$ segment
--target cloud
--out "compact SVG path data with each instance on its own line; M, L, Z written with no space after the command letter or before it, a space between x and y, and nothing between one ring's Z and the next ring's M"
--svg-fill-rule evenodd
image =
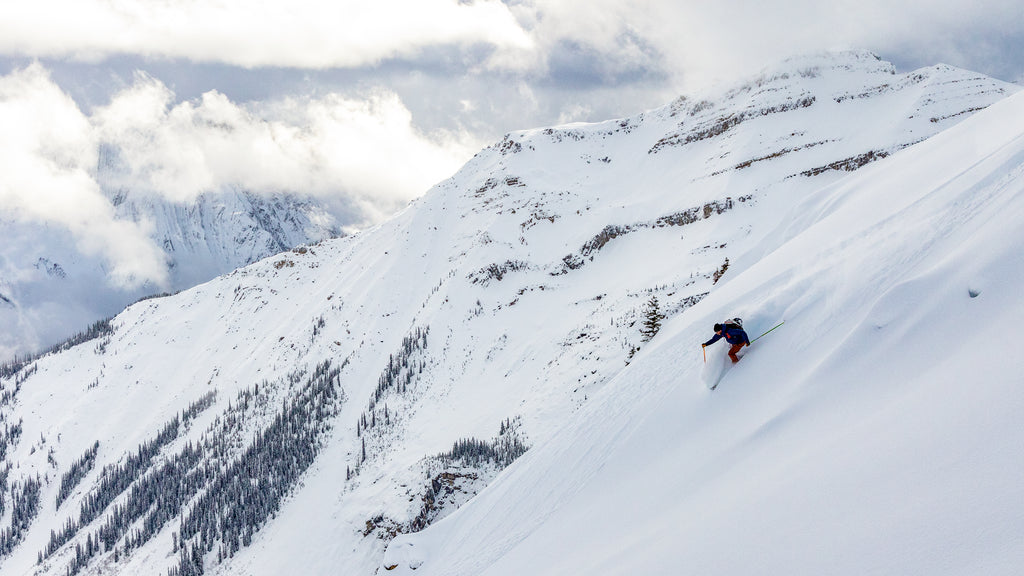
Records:
M489 57L485 67L491 70L509 70L550 79L569 79L574 82L586 79L582 84L616 83L620 75L635 76L638 70L645 71L659 68L660 52L641 35L636 24L644 19L643 13L661 0L640 0L633 2L613 0L522 0L511 4L510 9L531 39L525 46L504 46Z
M355 67L376 64L386 59L415 57L420 50L435 45L488 45L498 49L528 49L531 42L505 4L497 0L460 1L454 0L294 0L287 2L251 2L247 0L222 0L214 3L197 0L139 0L131 2L112 2L105 0L37 0L32 2L0 3L0 53L20 56L96 60L120 54L128 54L206 62L223 62L243 67L264 67L273 66L307 68Z
M148 281L163 286L167 280L166 258L151 238L151 223L120 220L109 198L120 189L186 204L200 195L238 189L269 194L288 192L321 197L328 206L343 206L351 220L345 223L351 229L377 223L457 170L482 144L463 132L443 131L423 132L414 125L412 115L395 93L381 89L370 90L358 98L331 93L318 98L292 97L242 105L213 90L193 100L177 102L172 91L156 79L139 72L131 86L115 94L108 103L85 114L40 65L35 64L0 78L0 182L0 217L57 226L74 234L79 252L100 256L108 263L113 284L131 288Z
M634 30L661 54L664 70L682 83L697 85L716 79L727 79L754 72L781 59L797 54L828 49L867 48L887 59L897 60L902 56L910 65L920 66L943 62L987 72L996 71L986 66L991 60L975 49L988 44L993 37L1024 37L1024 13L1016 0L959 0L939 3L914 0L867 0L832 2L797 0L779 3L732 0L711 3L687 0L668 2L649 2L646 9L624 14L623 26ZM1024 65L1024 60L1017 56L1019 67Z
M55 70L86 62L148 69L188 99L214 89L238 101L327 88L363 100L364 94L351 95L354 86L383 86L401 95L421 126L469 126L488 141L506 130L555 122L580 102L593 111L590 120L636 112L716 81L746 76L789 56L826 49L867 48L904 69L943 62L1013 80L1024 75L1024 15L1017 0L954 0L938 3L915 0L845 0L830 3L807 0L781 2L668 0L387 0L377 2L331 1L149 0L126 2L103 0L42 0L38 2L0 3L0 56L44 57ZM530 101L501 92L526 83L538 100L533 109ZM415 94L401 88L414 83L423 88ZM462 107L464 99L475 102L472 111Z
M1018 49L1024 42L1024 13L1018 0L956 0L939 3L916 0L846 0L839 2L792 0L784 2L669 0L519 0L510 8L533 39L532 50L502 50L491 57L491 66L544 75L546 80L582 83L584 88L641 82L662 74L666 83L685 89L753 73L791 55L828 49L868 48L891 60L903 60L916 66L943 62L988 73L1002 73L1010 78L1024 69L1024 58Z
M189 202L199 195L233 185L257 193L293 192L323 197L341 196L361 209L365 220L359 224L375 223L457 170L481 145L467 134L442 131L426 134L414 127L412 115L395 93L381 89L371 90L359 99L331 93L319 98L289 97L273 101L240 105L214 90L195 100L174 104L174 94L158 80L140 73L132 87L115 95L109 104L96 110L91 118L101 143L117 152L117 163L107 175L110 187L155 193L178 202Z
M71 232L77 241L79 251L90 255L101 254L110 266L111 281L116 285L133 286L148 281L163 284L168 278L162 255L149 238L147 223L126 222L115 218L113 206L103 194L90 172L96 164L96 145L91 125L72 100L55 85L42 67L35 65L0 78L0 173L0 205L5 213L21 221L55 224Z
M837 2L794 0L783 2L668 0L396 0L307 0L252 2L244 0L137 0L129 3L106 0L41 0L0 3L0 55L99 62L118 56L199 63L216 63L244 68L367 69L398 59L415 66L454 48L451 62L465 74L518 74L546 80L610 85L644 81L661 74L675 84L697 84L711 78L732 78L793 54L832 48L869 48L894 61L907 53L914 61L946 62L983 71L1017 75L1024 67L1024 57L1006 51L1020 46L1024 37L1024 14L1017 0L953 0L939 3L914 0L844 0Z

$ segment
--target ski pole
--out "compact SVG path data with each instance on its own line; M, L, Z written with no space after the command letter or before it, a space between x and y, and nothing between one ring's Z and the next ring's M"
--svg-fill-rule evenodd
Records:
M751 344L752 343L757 340L771 332L782 325L786 321L782 321L764 333L757 337L753 340L751 340Z
M706 347L702 346L702 351L704 358L704 362L706 365Z

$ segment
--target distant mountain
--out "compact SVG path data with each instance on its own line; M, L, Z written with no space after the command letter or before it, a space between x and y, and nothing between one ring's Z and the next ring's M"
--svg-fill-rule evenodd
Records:
M102 259L83 252L70 232L50 226L3 220L4 243L0 250L3 272L0 282L0 359L29 354L50 346L98 320L109 317L140 297L188 288L265 257L294 247L342 235L337 217L316 199L289 194L262 196L234 188L206 194L189 203L178 203L157 197L115 188L106 188L119 219L135 222L145 220L152 224L152 240L165 251L169 272L169 286L157 286L147 283L132 289L115 286ZM101 163L99 181L114 168Z
M1021 362L1006 340L993 343L988 327L1023 316L1014 289L1024 275L1015 247L1020 245L1021 100L1014 85L943 65L902 74L866 51L795 58L733 87L684 98L630 118L509 133L392 219L358 234L285 251L176 295L141 301L50 355L0 368L0 473L10 494L0 521L3 574L622 574L709 573L851 573L956 567L1012 566L1022 549L1016 467ZM700 345L725 316L742 316L752 337L785 319L709 392ZM719 344L707 350L710 366L723 361Z

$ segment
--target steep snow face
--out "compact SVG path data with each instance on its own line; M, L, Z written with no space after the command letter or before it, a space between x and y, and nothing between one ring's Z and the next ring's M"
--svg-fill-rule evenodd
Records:
M1024 99L1019 94L952 129L803 200L772 237L789 238L674 321L549 442L536 447L459 513L419 534L398 537L389 548L383 564L398 574L661 574L683 572L725 574L1018 573L1024 559L1024 491L1019 480L1024 439L1018 422L1024 399L1020 376L1024 363L1005 327L1024 321L1024 305L1017 294L1024 275ZM783 318L787 324L750 348L712 394L700 383L700 343L710 322L740 312L755 335Z
M198 197L193 203L181 204L150 196L115 190L109 193L118 219L134 222L146 222L152 231L150 237L163 251L169 273L169 283L158 286L149 281L131 289L117 285L110 277L108 267L99 255L89 253L67 230L6 219L0 221L5 236L0 258L0 360L36 352L99 320L113 315L136 299L153 294L184 289L291 247L341 235L336 218L315 200L286 194L263 197L239 190L228 190Z
M4 570L13 573L192 573L198 562L221 574L372 574L383 565L439 573L512 570L527 565L503 552L533 553L529 543L559 538L576 516L554 514L560 509L601 517L596 496L607 485L622 499L628 470L679 465L639 446L656 427L667 426L664 442L694 447L724 427L750 431L766 421L746 419L765 393L738 386L755 355L725 376L717 397L740 396L740 410L710 409L719 420L699 419L708 391L694 376L709 325L727 314L744 316L753 330L776 317L807 318L791 335L840 314L822 290L835 290L836 302L886 276L859 276L855 267L825 267L854 232L831 231L830 215L844 210L849 173L865 166L880 174L939 133L1015 91L1016 87L942 65L901 76L869 53L857 52L794 60L750 82L619 120L511 133L391 220L365 232L276 255L177 295L140 302L95 331L96 338L22 366L4 367L1 415L11 425L0 440L7 481L23 506L5 509L0 525L17 526L3 542ZM922 190L894 179L876 192L890 206L866 211L865 220L911 205ZM766 373L789 375L772 401L780 411L805 374L766 347ZM649 344L640 331L647 310L665 315L666 329ZM385 548L391 539L446 517L467 500L471 503L434 528ZM652 506L678 485L658 480L643 503ZM877 241L860 260L905 253ZM826 275L805 298L806 270ZM526 445L530 450L488 488L483 489ZM728 451L712 452L717 471L728 468ZM688 440L690 421L714 426ZM820 251L779 255L804 242ZM840 322L825 342L843 342ZM646 531L673 526L664 515ZM821 355L833 347L800 346ZM587 541L577 539L576 562Z
M143 197L136 199L129 195L119 196L118 209L123 217L136 221L146 218L152 222L156 230L154 238L166 252L176 286L191 286L265 257L302 245L341 235L336 219L313 199L284 194L265 197L241 190L231 190L223 194L201 196L191 205L175 204Z

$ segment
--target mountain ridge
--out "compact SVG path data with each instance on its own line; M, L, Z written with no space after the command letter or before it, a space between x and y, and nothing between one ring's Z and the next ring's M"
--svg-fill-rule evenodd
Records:
M960 126L900 156L903 161L881 164L840 183L819 202L842 200L859 206L836 209L753 266L692 309L697 318L672 321L600 401L561 432L568 436L524 457L533 459L501 478L454 517L420 533L396 538L383 561L399 574L624 573L654 574L685 570L744 573L755 569L799 574L892 571L1014 573L1024 554L1016 539L1022 528L1015 516L1020 489L1012 487L1012 455L1020 452L1013 413L1024 401L1013 377L1020 362L1005 340L985 338L994 319L1022 316L1012 291L1024 274L1020 253L1004 240L1019 237L1024 151L1020 111L1024 101L1018 94L968 126ZM694 332L737 305L758 310L747 323L785 317L787 326L754 347L713 395L700 390ZM924 177L934 179L899 206L879 210L880 190ZM846 287L840 282L855 270L870 277ZM871 243L894 247L903 254L885 256ZM986 144L975 147L971 140L986 134ZM680 371L674 357L687 348Z
M722 310L747 292L734 282L828 214L843 208L831 190L848 185L844 168L803 176L800 171L937 134L1016 89L991 79L968 87L970 73L943 68L931 76L951 97L936 101L924 80L874 93L895 75L863 53L835 56L828 73L743 83L727 104L669 106L606 123L512 132L389 221L355 235L286 251L176 295L137 303L111 321L111 333L35 363L0 381L13 400L0 406L5 423L24 418L24 429L5 451L12 484L41 473L41 507L2 569L14 573L63 573L95 526L84 527L36 567L37 553L47 547L49 528L60 527L98 488L102 475L215 390L214 400L178 425L143 475L155 475L189 445L220 442L214 424L229 422L224 466L236 462L252 438L266 429L328 360L336 394L309 430L317 453L278 510L249 534L254 545L233 549L229 532L193 536L183 557L171 522L139 545L124 540L82 561L84 572L183 572L201 556L206 570L224 574L374 572L383 564L445 573L444 562L471 562L461 553L430 555L458 516L481 523L474 501L418 537L399 537L385 555L385 544L427 512L436 521L451 513L451 498L516 493L507 478L515 476L549 500L576 486L598 496L602 462L599 447L582 440L587 429L620 448L635 440L634 430L652 422L628 402L598 408L594 398L643 396L687 400L707 393L698 381L668 389L682 335L724 313L743 316L752 331L801 300L795 289L778 291L776 299ZM500 476L497 463L475 466L438 456L462 438L499 440L510 432L525 445L541 447L563 434L568 421L587 423L573 436L586 447L563 464L580 471L569 486L553 493L536 471L533 447ZM99 439L95 464L59 508L51 507L58 480ZM669 313L664 332L647 345L638 330L644 305L653 295ZM756 359L767 370L784 368L758 345L715 394L726 399L740 393L733 385ZM649 153L654 143L687 130L698 135L705 125L727 127L713 136ZM534 543L549 525L542 517L511 528ZM727 118L806 99L810 93L815 102L730 122ZM735 168L740 163L804 143L827 142ZM467 537L453 542L520 551L527 548ZM703 404L687 404L694 422L707 422ZM733 415L712 409L728 423L745 423L742 409ZM873 96L835 102L833 95L866 92ZM198 504L195 493L177 506L183 514ZM233 416L241 405L258 407L244 419ZM928 139L888 155L905 157ZM879 173L895 159L864 166ZM659 379L628 377L644 371L659 374ZM505 526L484 530L485 536L509 532ZM698 110L696 115L672 116L673 110ZM675 468L673 461L658 459L653 466ZM114 507L129 500L125 492L112 500ZM485 568L489 558L479 557L471 566ZM396 557L411 542L409 559Z

